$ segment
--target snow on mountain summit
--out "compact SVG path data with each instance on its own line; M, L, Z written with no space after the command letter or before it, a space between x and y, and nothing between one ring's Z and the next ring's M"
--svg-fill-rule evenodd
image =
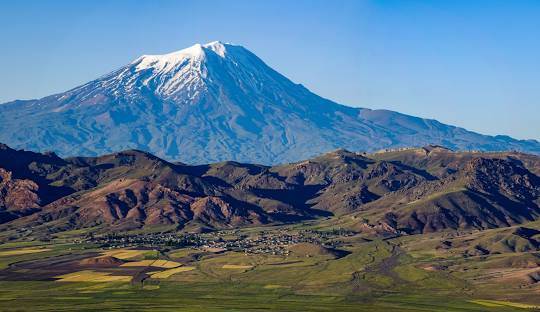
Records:
M143 55L122 68L88 84L81 86L79 90L91 88L100 89L99 93L105 93L117 96L139 92L151 92L163 100L172 100L180 102L191 102L202 93L208 91L208 84L214 84L213 89L217 88L216 83L222 83L226 80L232 80L242 84L243 88L250 88L244 92L258 91L263 81L268 85L275 84L275 72L252 53L241 46L215 41L205 44L196 44L190 47L170 53L158 55ZM284 76L277 80L288 80Z
M68 92L74 96L83 92L85 99L90 94L94 95L99 94L109 97L123 97L141 93L152 93L164 100L173 100L181 103L192 102L203 92L207 91L207 86L209 71L224 72L227 62L237 64L240 60L225 60L230 56L229 50L234 48L236 56L246 53L247 50L240 46L215 41L205 44L196 44L190 47L170 53L158 55L143 55L120 69Z
M203 45L203 48L209 49L211 50L222 57L225 57L226 51L226 47L227 45L231 46L233 44L227 43L225 44L219 41L214 41Z
M196 102L197 98L208 92L234 92L236 96L240 93L250 96L261 92L266 89L272 98L278 98L289 92L288 88L294 87L292 82L269 67L253 53L241 46L219 41L204 44L196 44L190 47L170 53L158 55L143 55L120 69L69 92L75 94L82 92L86 95L91 94L100 94L110 97L130 97L142 93L152 93L161 100L170 100L182 104L190 104Z
M137 63L136 70L141 70L149 68L153 68L161 70L170 70L188 60L192 61L196 60L200 61L205 58L207 52L211 52L223 58L227 52L227 46L232 44L225 44L219 41L215 41L205 44L200 44L198 43L190 47L170 53L159 55L143 55L132 63Z

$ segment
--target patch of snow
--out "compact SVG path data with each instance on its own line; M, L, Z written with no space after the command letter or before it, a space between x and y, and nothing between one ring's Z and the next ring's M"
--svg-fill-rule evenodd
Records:
M218 55L224 59L227 51L225 45L219 41L215 41L213 42L208 43L202 46L205 47L203 48L209 49L216 53Z

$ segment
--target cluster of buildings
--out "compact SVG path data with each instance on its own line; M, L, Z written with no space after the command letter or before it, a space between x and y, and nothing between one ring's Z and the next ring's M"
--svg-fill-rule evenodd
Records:
M301 243L311 243L332 246L340 245L340 237L355 235L353 232L338 230L333 231L293 230L271 230L248 234L238 230L222 231L201 234L185 233L157 233L135 234L108 234L100 236L89 236L80 242L96 244L105 249L136 247L141 248L162 248L176 249L188 247L212 252L229 251L243 252L251 254L289 255L289 246Z

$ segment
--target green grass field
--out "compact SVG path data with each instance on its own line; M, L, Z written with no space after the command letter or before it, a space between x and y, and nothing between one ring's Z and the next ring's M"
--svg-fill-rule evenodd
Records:
M522 262L528 265L538 257L532 253L495 254L488 257L460 257L456 250L445 251L435 247L444 234L430 234L421 236L369 241L352 239L343 247L349 254L339 257L325 253L309 255L297 254L284 255L250 254L229 251L217 253L188 248L162 251L147 249L123 249L103 250L91 245L69 243L69 238L64 235L51 242L19 242L0 245L0 311L238 311L242 310L255 311L533 311L540 303L540 288L535 283L524 286L519 279L507 278L535 268L521 268ZM174 267L154 265L156 260L160 263L174 263ZM258 229L246 229L249 234Z
M287 288L268 289L261 286L239 283L188 283L162 282L151 287L139 287L124 283L107 283L103 284L87 283L60 283L31 281L33 282L0 282L0 305L3 311L103 311L119 310L142 311L235 311L239 310L296 311L497 311L513 311L524 309L507 306L496 306L492 307L475 303L465 299L428 295L406 295L375 293L364 296L304 295L296 294Z

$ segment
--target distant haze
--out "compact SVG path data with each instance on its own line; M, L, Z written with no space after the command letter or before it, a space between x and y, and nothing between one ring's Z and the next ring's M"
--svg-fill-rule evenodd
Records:
M114 70L144 54L159 54L178 50L196 43L218 40L240 44L250 49L278 71L323 97L352 106L389 109L417 116L431 118L486 134L504 134L523 139L529 138L540 139L540 35L540 1L457 1L439 2L417 1L228 1L52 1L22 1L0 3L0 35L2 42L0 53L0 103L18 99L37 98L65 91Z

